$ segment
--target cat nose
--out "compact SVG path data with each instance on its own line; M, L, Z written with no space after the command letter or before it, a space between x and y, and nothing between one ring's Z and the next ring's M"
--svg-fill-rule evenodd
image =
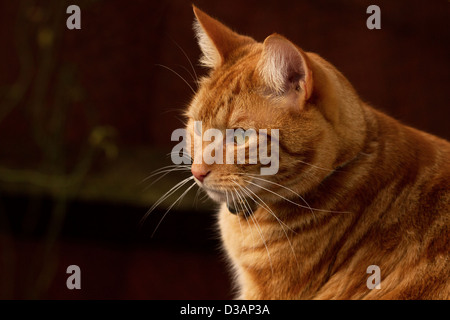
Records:
M194 166L194 164L191 168L191 171L194 177L198 180L203 183L203 181L210 172L208 169L200 166Z

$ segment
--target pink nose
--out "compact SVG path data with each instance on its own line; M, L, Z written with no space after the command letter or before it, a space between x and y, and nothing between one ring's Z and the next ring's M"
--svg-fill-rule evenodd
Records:
M198 180L203 183L203 181L205 178L210 172L210 171L204 168L201 168L192 166L191 171L194 177Z

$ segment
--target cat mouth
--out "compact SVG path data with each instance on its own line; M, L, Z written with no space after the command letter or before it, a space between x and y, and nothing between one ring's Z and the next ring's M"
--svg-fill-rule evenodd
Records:
M256 209L256 205L249 199L245 197L239 196L239 197L232 191L228 192L224 190L220 190L208 188L203 187L206 192L211 199L217 202L221 203L225 202L230 213L237 215L243 214L247 216L251 215Z

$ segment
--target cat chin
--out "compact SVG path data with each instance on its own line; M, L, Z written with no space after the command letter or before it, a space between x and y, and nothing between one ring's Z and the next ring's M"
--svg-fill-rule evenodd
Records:
M220 203L225 202L227 201L226 196L226 194L227 193L214 190L204 188L204 189L210 198L214 201Z

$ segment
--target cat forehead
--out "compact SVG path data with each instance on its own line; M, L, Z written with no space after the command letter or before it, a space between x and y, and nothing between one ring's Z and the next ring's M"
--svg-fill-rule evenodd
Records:
M228 128L231 119L233 119L237 116L241 116L246 113L243 100L249 100L243 97L244 94L233 93L233 89L228 89L220 91L216 90L210 91L206 89L201 91L195 98L188 111L189 119L196 121L201 121L204 123L204 127L214 127L220 129Z
M258 62L261 56L262 50L262 44L252 44L244 47L234 53L233 57L228 60L225 64L214 70L210 74L205 83L209 90L226 88L235 84L239 81L244 87L249 87L255 84L256 79L255 74Z
M275 110L271 106L270 102L258 93L253 91L242 91L238 94L229 93L233 90L228 90L227 94L205 94L205 99L200 95L195 98L188 112L188 117L190 121L201 121L203 124L203 129L215 128L223 130L224 129L243 127L248 128L253 127L255 128L263 126L271 125L277 117Z
M256 63L249 59L242 59L231 65L226 65L218 69L211 72L209 76L202 79L198 90L189 108L188 113L189 116L196 119L202 119L217 116L226 111L236 104L240 104L242 101L247 100L256 92L259 84L256 68Z

